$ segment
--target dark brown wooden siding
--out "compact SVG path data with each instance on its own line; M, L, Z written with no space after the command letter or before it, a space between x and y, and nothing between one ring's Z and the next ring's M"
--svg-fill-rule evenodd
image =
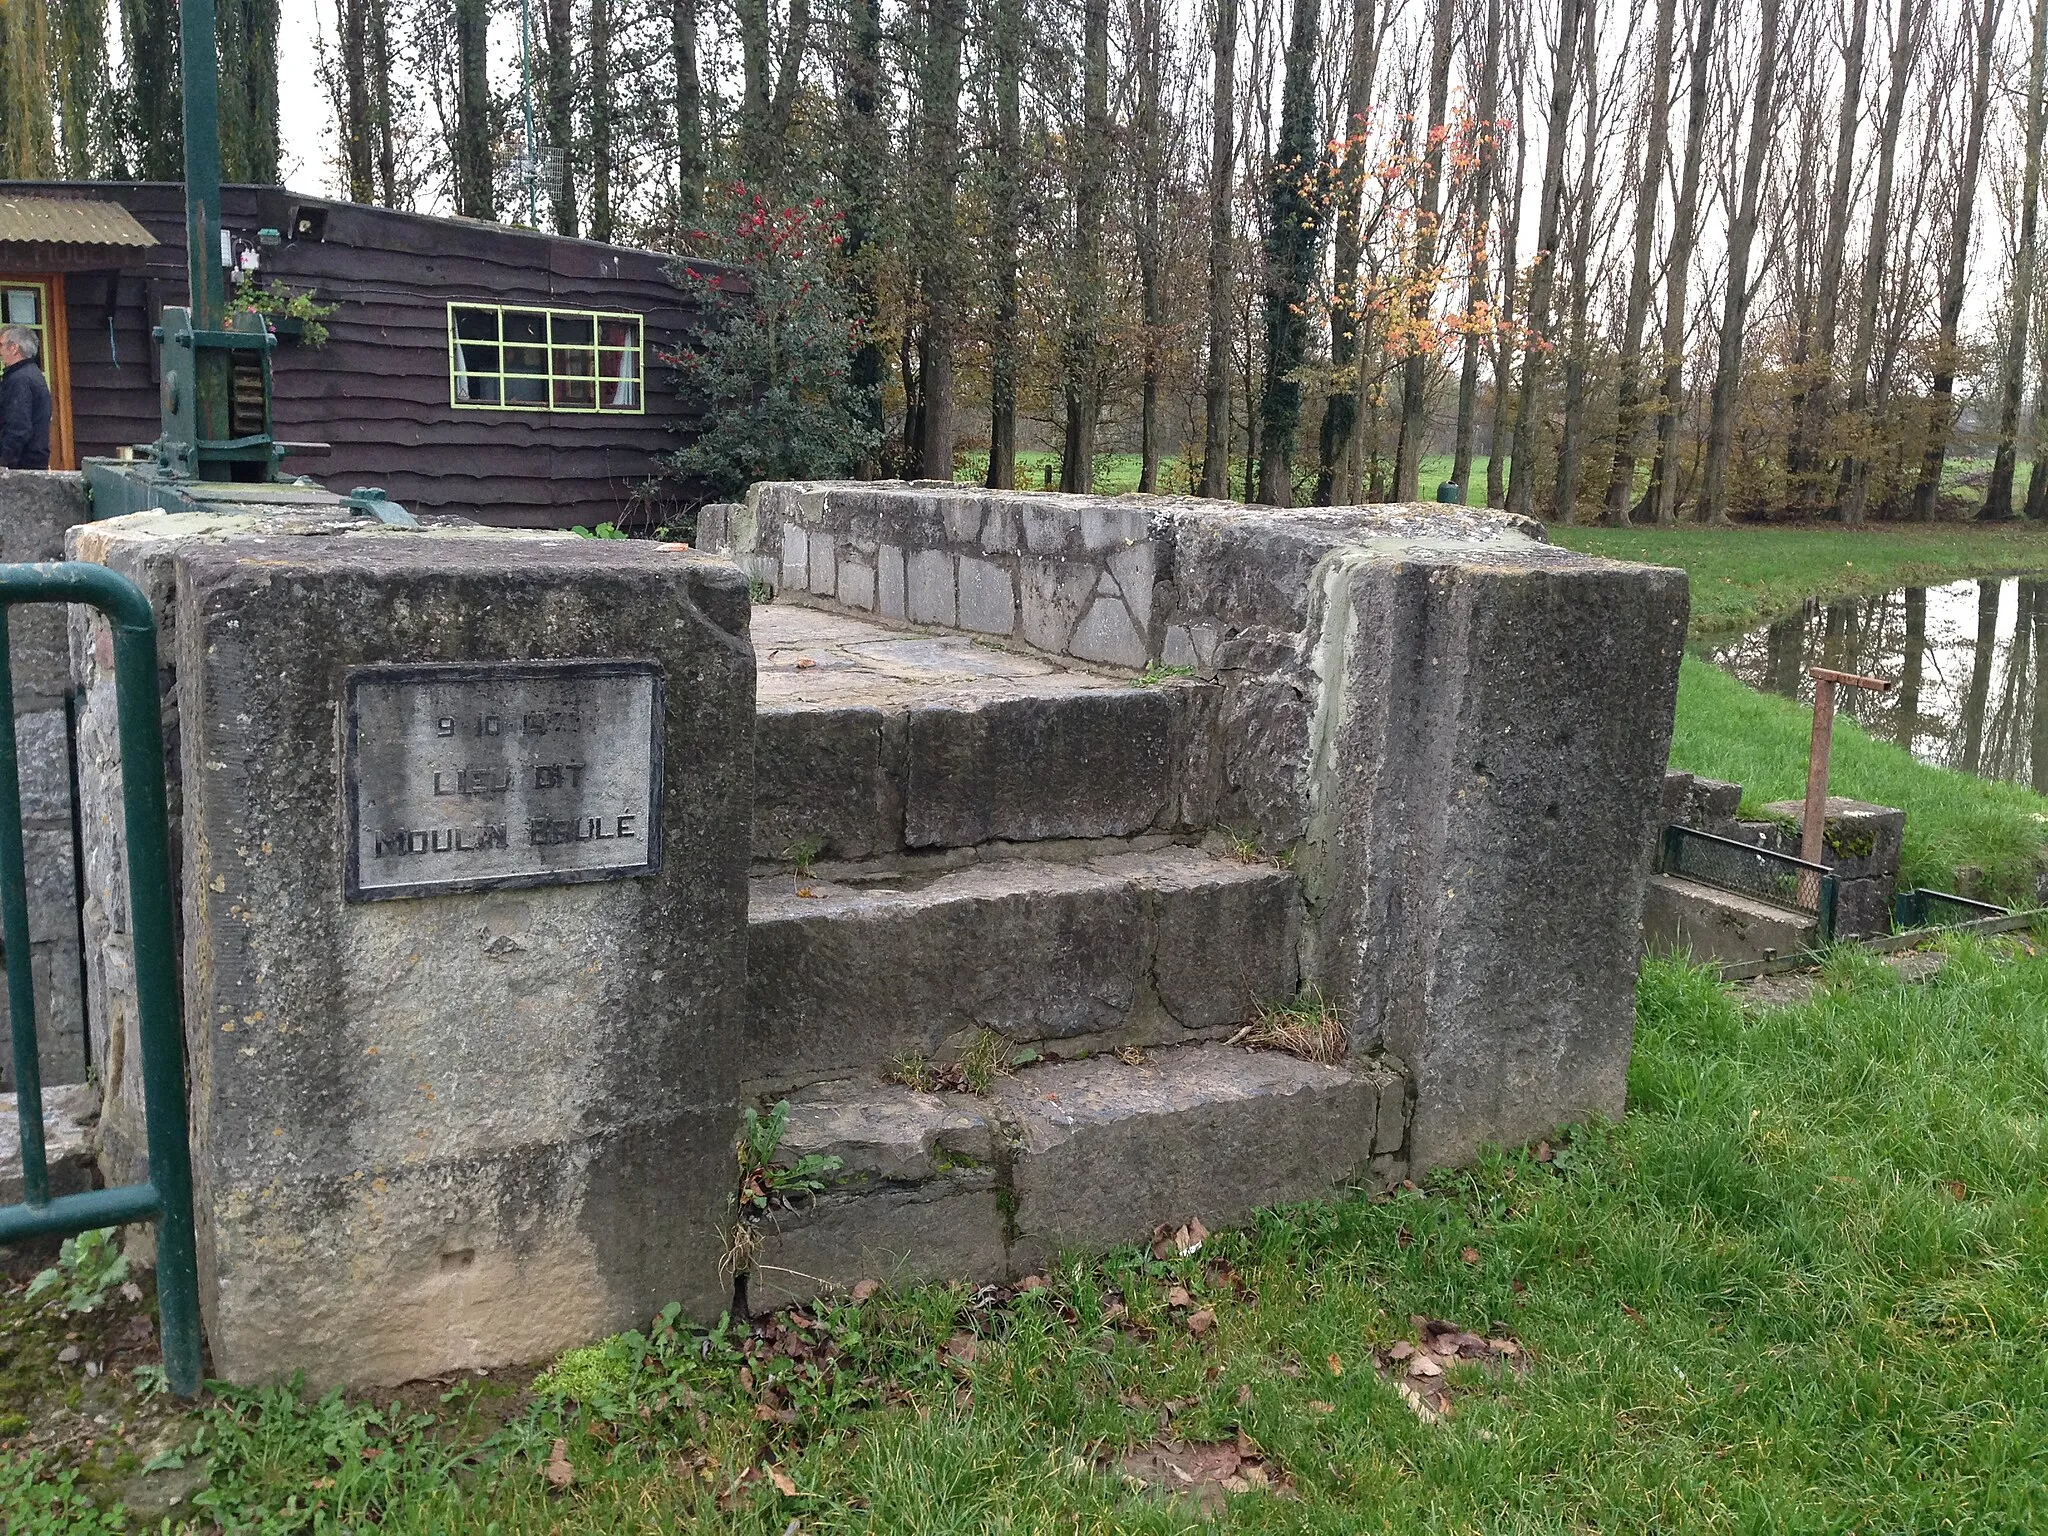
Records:
M331 443L331 456L289 459L285 467L340 492L375 484L415 511L455 513L496 524L557 527L619 520L660 457L688 440L670 369L660 362L693 328L694 309L669 279L663 255L501 227L302 197L277 188L225 187L222 223L244 244L265 226L285 233L282 245L263 252L263 279L316 290L320 301L338 305L323 349L282 341L274 354L275 426L280 439ZM159 432L158 373L151 333L162 305L186 302L183 190L178 184L11 184L11 190L105 196L126 206L160 243L139 266L120 273L76 273L67 282L74 423L79 454L110 454L120 444L151 442ZM640 416L456 409L450 402L446 305L465 301L621 311L643 315L646 414ZM304 211L320 215L320 238L291 238Z

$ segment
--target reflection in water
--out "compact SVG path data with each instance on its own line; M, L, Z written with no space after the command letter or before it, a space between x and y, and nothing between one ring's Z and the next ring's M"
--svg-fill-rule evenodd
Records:
M1708 649L1709 658L1753 687L1811 702L1813 684L1805 669L1817 665L1893 680L1898 687L1884 696L1847 688L1837 692L1838 712L1854 719L1874 736L1895 741L1925 761L1987 777L2023 782L2048 793L2048 708L2037 707L2048 656L2048 583L2024 578L1959 582L1932 588L1909 588L1874 597L1810 603L1796 616Z

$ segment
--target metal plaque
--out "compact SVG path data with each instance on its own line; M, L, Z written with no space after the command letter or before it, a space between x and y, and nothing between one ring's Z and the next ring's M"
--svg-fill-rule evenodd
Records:
M375 666L354 669L345 677L346 898L368 900L643 876L657 871L661 856L664 678L653 662L593 660L527 663Z

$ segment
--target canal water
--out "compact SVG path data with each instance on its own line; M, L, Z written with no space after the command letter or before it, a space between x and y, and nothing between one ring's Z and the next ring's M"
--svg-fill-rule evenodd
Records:
M1805 670L1816 665L1887 679L1898 685L1884 696L1857 689L1837 689L1838 713L1855 719L1870 735L1905 747L1926 762L1976 775L2022 783L2048 793L2048 709L2040 708L2041 680L2048 665L2048 580L2005 578L1896 590L1879 596L1808 603L1793 617L1703 649L1708 658L1754 688L1811 702L1814 683Z

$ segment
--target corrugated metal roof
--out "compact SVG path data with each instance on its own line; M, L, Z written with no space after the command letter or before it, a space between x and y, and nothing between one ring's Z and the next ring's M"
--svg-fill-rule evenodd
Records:
M66 199L36 196L0 195L0 243L28 243L139 249L155 246L156 241L120 203L100 199Z

